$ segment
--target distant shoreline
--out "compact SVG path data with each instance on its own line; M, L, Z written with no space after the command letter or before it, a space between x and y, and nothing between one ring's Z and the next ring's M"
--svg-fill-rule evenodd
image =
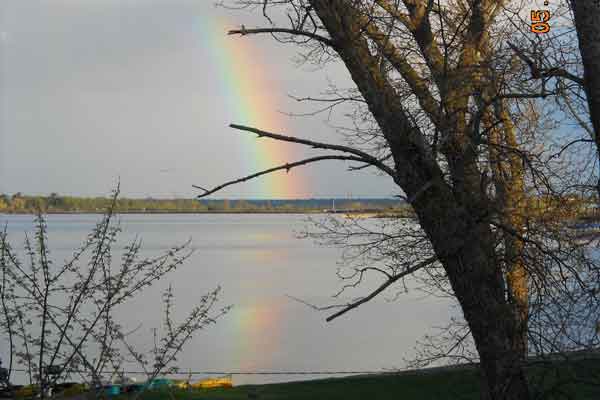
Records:
M38 209L47 214L102 214L112 205L119 214L317 214L328 213L351 214L374 214L387 213L410 214L410 208L406 203L396 199L358 198L346 199L294 199L286 200L280 199L264 200L242 199L158 199L148 198L144 199L124 198L119 199L63 196L54 193L49 196L29 196L18 193L11 196L4 194L0 194L0 213L7 214L36 214Z
M121 214L330 214L327 212L317 210L313 211L305 210L241 210L230 210L226 211L216 210L212 211L181 210L157 211L151 210L147 211L139 210L134 210L118 211L118 210L114 213ZM66 215L89 214L104 214L106 211L97 210L65 211L45 210L42 214L49 215ZM15 211L5 212L1 211L0 215L34 215L37 213L33 211Z
M201 211L136 211L129 210L125 211L116 211L115 214L128 215L162 215L169 214L222 215L247 215L251 214L260 215L331 215L350 216L358 218L384 218L388 217L405 218L408 216L389 210L372 211L350 210L338 211L334 212L319 210L257 210ZM44 211L43 215L102 215L105 211ZM37 212L29 211L7 212L1 211L0 215L35 215Z

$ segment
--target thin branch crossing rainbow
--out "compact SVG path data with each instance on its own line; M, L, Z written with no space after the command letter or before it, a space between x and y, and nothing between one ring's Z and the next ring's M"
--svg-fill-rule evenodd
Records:
M221 97L225 102L224 106L229 110L228 121L223 121L224 134L235 135L245 170L231 171L232 177L240 174L257 172L281 164L299 159L293 145L276 141L239 134L227 126L232 122L283 133L289 130L284 115L278 111L277 96L281 96L282 92L272 78L276 76L259 47L254 46L252 39L226 35L228 30L237 26L233 23L222 20L199 20L201 39L201 43L210 54L209 60L213 60L218 75ZM301 170L295 170L288 173L282 172L267 175L248 183L255 192L274 197L301 197L307 193L307 186Z

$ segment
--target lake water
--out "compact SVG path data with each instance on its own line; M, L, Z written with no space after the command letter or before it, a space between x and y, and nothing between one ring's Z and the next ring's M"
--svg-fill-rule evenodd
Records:
M195 336L178 359L177 365L183 370L204 371L375 371L404 367L406 358L413 356L416 343L425 333L433 333L432 327L443 325L451 312L447 301L424 296L422 292L412 291L393 302L387 301L385 295L329 323L325 322L326 312L319 312L285 296L290 295L321 306L336 302L331 296L342 286L335 273L341 254L341 249L319 246L309 240L297 239L295 235L308 227L305 215L164 215L121 215L122 232L117 251L137 235L143 239L142 255L152 255L191 238L194 254L185 264L118 310L118 319L126 328L133 329L142 324L132 340L136 346L150 350L152 342L152 329L161 327L161 293L170 283L175 291L176 317L182 318L199 296L218 285L222 285L221 305L233 304L233 309L215 325ZM57 265L68 258L99 219L99 215L52 215L47 217L52 259ZM25 231L33 232L32 215L0 215L0 224L7 224L13 248L21 248ZM285 381L311 378L315 376L279 375L235 375L234 384ZM344 300L366 294L379 281L371 281L366 286L348 293Z

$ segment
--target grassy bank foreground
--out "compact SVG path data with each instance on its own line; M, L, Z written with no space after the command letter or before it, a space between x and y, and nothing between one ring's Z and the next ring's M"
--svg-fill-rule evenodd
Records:
M341 378L274 384L240 386L227 389L207 389L191 392L174 390L169 393L158 391L145 393L141 398L147 400L190 399L232 400L245 399L264 399L273 400L284 399L297 400L320 399L334 400L338 399L351 400L355 399L438 400L454 399L475 400L480 398L480 376L477 368L470 367L451 369L442 369ZM557 362L550 368L543 368L539 365L528 368L528 377L538 394L544 392L548 395L553 392L554 397L532 397L550 399L571 399L596 400L600 399L600 358L580 360L567 364ZM127 396L120 396L119 399L127 399Z

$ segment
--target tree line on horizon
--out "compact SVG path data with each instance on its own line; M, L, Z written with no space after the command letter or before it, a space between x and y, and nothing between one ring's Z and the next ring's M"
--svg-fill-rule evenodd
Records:
M150 213L187 212L191 213L216 212L316 212L332 209L335 201L335 208L347 210L378 210L401 209L405 207L404 202L398 199L373 198L339 199L283 199L269 200L247 199L187 199L121 198L117 200L118 212L146 212ZM102 212L111 204L111 199L106 197L88 197L66 196L53 193L47 196L25 195L19 192L12 195L0 194L0 212L7 213L35 213L39 210L48 213L73 212Z

